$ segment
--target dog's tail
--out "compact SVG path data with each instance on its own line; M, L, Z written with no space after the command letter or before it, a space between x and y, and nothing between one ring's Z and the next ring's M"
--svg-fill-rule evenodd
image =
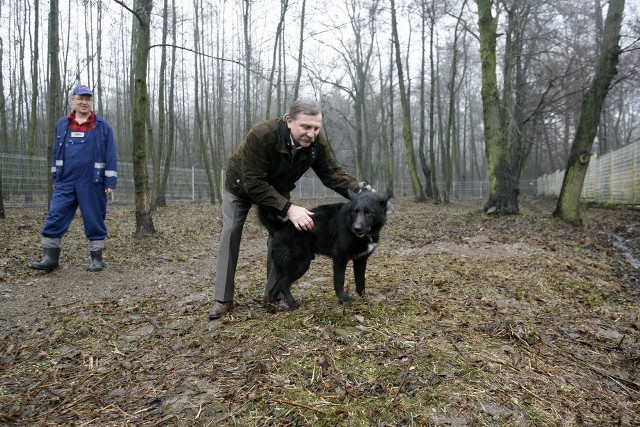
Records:
M258 206L258 217L261 224L268 230L269 234L272 234L277 231L284 227L284 226L288 220L278 216L270 209L266 207L262 206Z

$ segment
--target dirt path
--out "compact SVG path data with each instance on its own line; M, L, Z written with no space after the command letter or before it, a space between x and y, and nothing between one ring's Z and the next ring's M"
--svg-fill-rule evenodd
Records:
M207 320L220 221L218 207L206 205L170 206L154 214L158 234L152 237L134 237L131 207L114 206L109 209L108 224L111 235L105 257L107 268L99 274L87 272L88 254L78 219L65 240L60 270L47 274L28 269L28 263L40 256L37 234L43 212L13 211L0 227L0 424L37 426L52 425L320 425L460 425L638 425L640 393L640 313L640 272L634 263L640 253L640 211L593 209L584 212L585 228L576 230L549 217L553 205L544 201L523 201L521 215L503 218L487 217L480 212L481 203L421 204L399 201L367 270L367 297L349 306L339 306L331 290L331 263L320 257L293 290L303 307L294 312L268 315L260 305L264 275L266 234L252 217L246 227L237 279L236 311L215 323Z

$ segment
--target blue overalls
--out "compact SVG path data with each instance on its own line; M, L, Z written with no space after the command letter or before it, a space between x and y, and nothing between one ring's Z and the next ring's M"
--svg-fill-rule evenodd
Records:
M94 182L95 162L95 145L97 141L97 133L94 126L90 131L67 131L64 143L63 175L56 180L49 210L41 235L46 238L60 238L67 232L79 205L83 219L85 234L89 241L104 241L107 237L107 229L105 223L107 200L104 182Z

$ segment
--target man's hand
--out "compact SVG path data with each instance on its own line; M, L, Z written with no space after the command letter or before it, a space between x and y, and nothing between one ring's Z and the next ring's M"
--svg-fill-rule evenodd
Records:
M314 213L308 210L303 207L297 206L292 204L287 211L287 217L293 224L297 230L304 230L308 231L313 229L314 223L311 217Z
M365 191L372 192L376 192L376 190L372 188L372 186L366 181L362 181L361 183L360 181L358 188L358 192Z
M113 193L113 189L109 188L105 188L105 194L107 195L111 195Z

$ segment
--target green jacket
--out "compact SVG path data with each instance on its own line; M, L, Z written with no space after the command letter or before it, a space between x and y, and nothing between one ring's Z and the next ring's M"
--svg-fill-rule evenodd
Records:
M325 186L348 198L348 190L355 190L358 186L357 180L346 172L337 162L325 136L321 133L309 147L300 149L293 160L289 146L290 132L284 119L272 119L258 123L252 128L244 141L231 156L228 162L226 171L225 190L243 200L256 204L271 207L284 213L289 206L290 192L295 188L295 184L308 169L312 168Z

